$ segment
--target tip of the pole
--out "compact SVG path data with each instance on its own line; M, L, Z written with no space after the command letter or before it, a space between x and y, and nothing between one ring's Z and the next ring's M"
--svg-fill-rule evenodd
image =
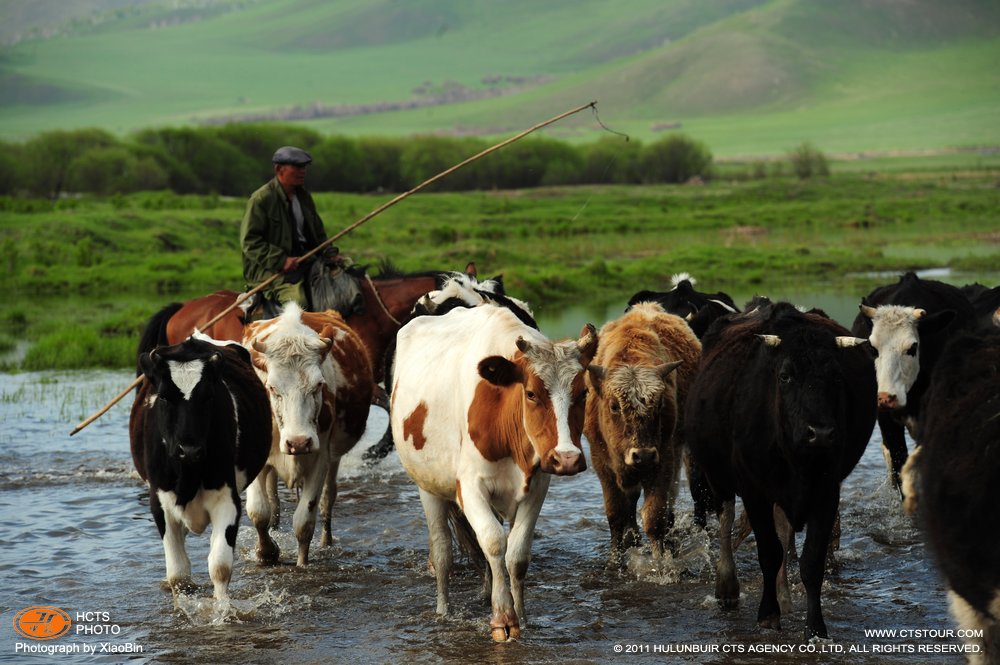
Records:
M70 437L74 436L74 435L80 431L81 431L82 427L78 426L72 430L69 434Z

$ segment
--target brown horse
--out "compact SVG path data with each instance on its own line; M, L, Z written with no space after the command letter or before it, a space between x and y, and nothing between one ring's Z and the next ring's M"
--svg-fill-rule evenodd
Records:
M365 304L364 312L352 314L344 320L362 339L368 351L377 383L384 378L383 356L395 334L407 319L414 305L421 296L442 286L442 282L452 273L438 272L400 273L386 263L378 277L370 278L364 268L355 267L348 270L359 280ZM206 330L202 326L236 302L238 295L235 291L219 291L212 294L167 307L151 319L150 326L160 318L161 330L146 332L155 335L155 343L175 344L187 338L196 328L216 339L242 341L244 326L247 322L243 311L237 306ZM166 318L166 324L162 327L162 318Z

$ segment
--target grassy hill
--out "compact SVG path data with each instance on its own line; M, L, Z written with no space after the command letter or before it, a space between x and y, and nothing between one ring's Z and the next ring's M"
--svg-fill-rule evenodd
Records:
M807 140L830 152L899 151L1000 144L1000 5L992 0L714 0L547 1L433 0L188 0L123 4L114 0L77 0L55 3L39 0L30 19L14 10L20 3L0 0L3 19L15 19L0 36L8 43L0 49L0 139L22 139L48 129L98 126L121 134L143 127L248 119L294 119L329 133L403 135L426 132L505 135L596 98L602 122L647 141L677 129L707 143L717 157L776 154ZM570 140L593 140L601 130L596 118L581 113L548 131Z

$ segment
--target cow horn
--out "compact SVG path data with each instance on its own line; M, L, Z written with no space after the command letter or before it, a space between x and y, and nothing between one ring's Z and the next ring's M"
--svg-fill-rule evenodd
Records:
M209 358L209 363L213 365L220 365L223 361L223 357L221 353L222 352L214 351Z
M913 314L914 319L918 320L922 318L927 314L926 310L917 308L919 309L914 309Z
M859 309L863 315L869 319L873 319L877 312L876 308L870 306L866 304L862 303L859 307Z
M577 348L583 353L588 347L594 343L597 332L593 324L589 323L586 323L581 331L581 335L577 342Z
M776 347L780 345L781 341L780 336L774 335L757 335L764 343L766 345L770 347Z
M992 318L992 322L994 326L1000 328L1000 308L997 308L994 312Z
M660 377L665 378L673 371L683 364L683 361L677 360L679 361L673 361L661 364L656 369Z
M841 348L848 348L861 345L867 342L868 340L864 338L849 336L837 336L836 339L837 346Z
M686 314L685 320L689 322L693 320L694 318L694 312L690 312L687 316Z
M256 339L252 340L252 348L259 353L266 354L266 345L262 342L261 342Z

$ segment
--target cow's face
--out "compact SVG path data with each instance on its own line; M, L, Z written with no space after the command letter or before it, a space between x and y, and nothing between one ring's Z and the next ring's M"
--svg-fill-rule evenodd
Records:
M623 487L630 487L655 474L660 464L660 449L673 433L677 417L675 369L682 363L678 361L652 366L618 365L609 369L590 364L587 371L591 389L589 399L594 402L602 436L609 449L609 463Z
M169 459L180 465L192 466L200 464L206 455L212 420L220 406L215 404L213 386L221 385L220 371L224 360L221 353L214 351L195 358L173 353L180 345L142 355L139 360L141 369L155 389L155 396L150 401L153 418Z
M780 439L792 456L819 454L826 455L838 449L844 436L846 413L845 380L842 360L837 354L848 353L846 349L865 341L854 337L831 338L828 334L804 331L784 336L761 335L761 343L767 347L771 375L767 381L774 389L774 414L780 425L782 435Z
M324 396L327 384L322 369L332 344L331 337L322 337L304 326L298 335L273 334L251 344L254 367L266 387L279 440L279 450L285 454L296 455L314 453L320 449L320 431L332 425L332 414L325 412L331 407L325 404Z
M924 309L892 305L880 306L876 308L861 304L861 312L871 321L872 329L869 341L875 354L876 377L878 386L878 405L881 410L897 410L907 406L907 394L916 382L920 369L921 334L938 331L949 323L954 316L954 311L948 310L929 316Z
M573 475L587 469L581 445L586 399L585 370L596 352L597 334L593 326L589 324L583 330L579 340L554 343L530 342L520 337L517 342L519 352L513 361L500 356L490 356L479 363L479 375L493 385L518 391L521 403L522 421L525 433L535 452L536 462L542 471L559 475Z

